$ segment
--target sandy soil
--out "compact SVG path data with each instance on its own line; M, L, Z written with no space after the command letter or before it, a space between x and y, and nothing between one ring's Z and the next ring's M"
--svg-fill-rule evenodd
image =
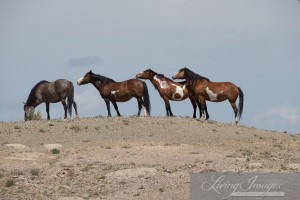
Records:
M175 117L170 118L162 117L116 117L110 118L99 117L84 119L61 120L0 123L0 199L57 199L61 200L74 199L137 199L189 199L189 181L191 172L209 172L214 171L221 172L225 171L236 172L272 172L289 171L300 172L300 136L277 132L259 130L252 128L219 123L211 121L200 121L189 118Z

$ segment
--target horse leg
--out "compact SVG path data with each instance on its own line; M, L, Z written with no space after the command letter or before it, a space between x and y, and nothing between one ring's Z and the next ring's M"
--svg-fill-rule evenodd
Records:
M198 99L195 99L197 105L199 109L200 117L200 119L202 119L202 115L203 115L200 102Z
M210 119L209 118L209 114L208 114L206 101L204 101L205 108L204 109L206 117L206 120Z
M50 119L49 109L50 103L46 102L46 108L47 116L47 120L51 120Z
M235 102L230 102L231 105L233 109L235 116L235 125L239 124L238 123L238 108L236 106Z
M166 111L167 116L173 116L173 113L172 113L169 100L166 98L164 98Z
M190 96L189 97L191 104L192 102L193 110L193 118L196 118L196 113L197 105L194 98Z
M76 115L77 116L78 116L77 107L77 105L75 101L73 99L73 105Z
M111 117L110 106L110 101L109 100L105 100L105 101L107 108L108 113L108 117Z
M67 117L67 111L68 107L65 101L66 100L62 100L61 102L63 105L65 113L64 119L68 118Z
M112 103L116 111L118 116L121 116L118 109L117 103L114 101L112 101Z
M204 119L204 113L206 109L206 105L205 100L202 96L199 98L201 110L202 115L200 115L200 120L203 119Z
M141 111L143 102L142 99L137 99L138 103L138 111L137 116L140 116Z

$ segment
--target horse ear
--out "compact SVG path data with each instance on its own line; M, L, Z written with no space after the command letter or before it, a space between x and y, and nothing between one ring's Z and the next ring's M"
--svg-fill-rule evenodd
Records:
M89 72L89 74L92 74L93 73L91 69Z

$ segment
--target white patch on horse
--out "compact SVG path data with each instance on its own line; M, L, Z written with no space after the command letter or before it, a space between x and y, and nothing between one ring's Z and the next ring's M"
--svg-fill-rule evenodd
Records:
M217 95L219 94L212 92L214 91L211 91L207 86L206 91L211 101L216 101L217 99Z
M84 77L80 77L82 78L78 79L77 84L80 85Z
M186 86L185 85L182 87L175 85L177 84L173 84L171 85L175 86L176 90L174 94L172 96L173 99L176 100L182 100L183 96L184 96L184 92L183 91ZM176 94L177 94L181 97L177 98L176 98Z
M119 92L119 90L115 91L111 91L112 96L113 95L116 95L117 92Z
M161 88L164 89L169 88L168 83L167 85L167 81L163 81L160 79L159 79L155 76L154 75L154 80L155 80L159 83Z

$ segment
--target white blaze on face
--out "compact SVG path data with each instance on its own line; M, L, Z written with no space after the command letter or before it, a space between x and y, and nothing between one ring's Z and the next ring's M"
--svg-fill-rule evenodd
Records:
M140 71L137 75L137 76L141 76L144 72L143 70L141 73Z
M212 92L214 91L211 91L207 86L206 91L211 101L216 101L217 99L217 95L219 94Z
M174 84L171 85L175 86L176 90L172 97L174 100L181 100L183 98L184 94L183 90L185 89L186 85L185 85L182 87L178 86ZM176 94L177 94L181 97L177 98L176 98Z
M84 77L80 77L82 78L78 79L77 84L80 85Z
M154 80L155 80L159 83L161 88L164 89L169 88L169 87L166 81L163 81L159 79L155 76L154 75Z

